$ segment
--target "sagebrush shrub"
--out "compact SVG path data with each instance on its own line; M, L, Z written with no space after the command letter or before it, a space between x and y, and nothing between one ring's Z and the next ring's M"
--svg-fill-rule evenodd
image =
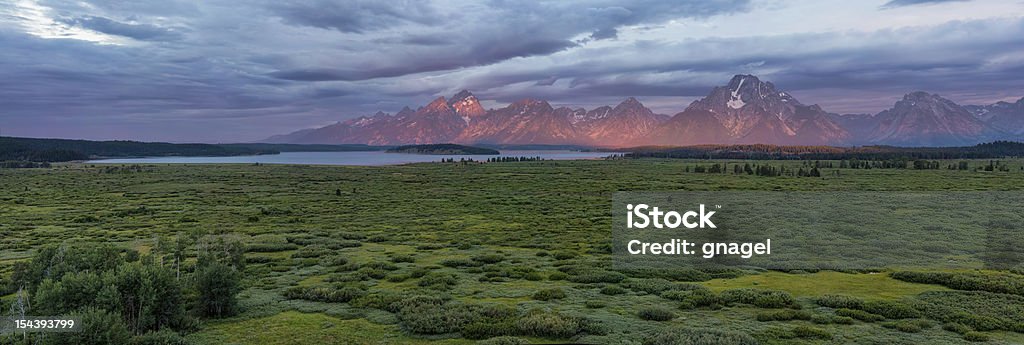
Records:
M532 297L536 300L546 301L565 298L566 296L565 292L560 288L551 288L537 291Z
M670 310L664 308L658 307L647 307L639 310L637 314L640 319L651 321L667 321L671 320L675 318L675 314Z
M760 343L757 340L749 335L738 332L731 332L708 329L676 328L678 329L662 329L645 338L642 343L644 345L672 345L689 344L712 345L756 345Z

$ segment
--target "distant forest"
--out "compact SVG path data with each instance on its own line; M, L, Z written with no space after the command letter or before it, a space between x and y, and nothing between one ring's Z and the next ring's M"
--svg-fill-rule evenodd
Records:
M439 154L448 155L455 154L478 155L496 155L501 153L497 150L486 148L461 145L447 143L445 144L437 144L409 145L399 146L386 150L390 153L406 153L429 154Z
M282 152L367 151L383 150L387 148L362 145L314 145L268 144L255 143L249 144L182 144L151 142L121 141L102 141L0 137L0 161L45 162L61 162L106 157L196 156L225 156L275 154Z
M681 147L641 147L629 149L631 152L616 156L622 158L670 158L693 159L740 159L763 160L853 160L930 159L982 159L1012 157L1024 157L1024 143L1007 141L997 141L964 147L905 147L883 146L843 147L821 146L784 146L760 144L742 145L704 145Z

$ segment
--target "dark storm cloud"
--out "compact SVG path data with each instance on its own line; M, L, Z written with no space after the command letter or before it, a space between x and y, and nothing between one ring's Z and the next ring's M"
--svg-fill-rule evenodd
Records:
M675 18L689 18L744 11L749 7L749 0L689 1L685 2L637 1L621 5L608 1L574 1L548 2L497 0L480 5L457 9L440 10L417 1L414 10L408 2L364 4L360 2L343 5L348 11L336 10L337 5L324 5L316 1L272 5L271 10L285 18L286 23L359 33L385 29L408 22L424 24L412 42L374 47L380 55L370 54L370 61L354 62L359 67L351 70L335 69L324 70L319 66L298 66L273 72L269 76L296 81L353 81L450 70L460 68L488 65L515 58L547 55L577 46L585 41L572 41L577 36L585 34L591 39L608 39L616 37L618 27L643 23L655 23ZM387 43L378 38L374 43ZM358 18L348 18L358 13Z
M517 57L549 54L577 45L568 41L551 41L538 39L536 40L526 40L500 45L485 44L478 46L448 49L450 54L453 50L460 53L450 55L433 51L428 51L421 54L402 54L411 60L377 60L353 64L353 68L342 69L338 68L301 68L275 71L267 74L271 77L295 81L356 81L401 76L420 73L449 70L464 67L486 65Z
M456 43L449 38L440 36L404 33L398 36L376 39L372 42L382 44L404 44L418 46L433 46L450 45Z
M539 80L538 80L535 85L540 86L549 86L554 84L559 78L554 76Z
M404 0L394 1L358 0L335 1L321 0L308 0L304 1L289 1L275 2L269 7L287 23L327 29L331 29L349 33L360 33L380 30L410 22L419 24L432 25L441 23L444 19L427 1Z
M201 13L197 2L190 0L84 0L78 1L56 0L38 0L39 4L62 12L77 13L87 12L91 9L97 9L107 12L120 13L128 15L149 15L165 17L172 16L193 16Z
M756 74L808 103L823 103L827 111L872 113L907 92L922 89L967 101L1023 96L1024 48L1018 41L1024 34L1024 19L1016 17L903 25L906 29L862 29L843 31L767 33L754 23L743 23L746 33L720 26L720 21L761 7L746 0L696 1L613 1L609 0L444 2L296 1L167 0L155 1L92 0L78 1L40 0L53 21L13 26L10 21L31 22L37 12L0 9L0 122L5 134L178 141L244 141L325 124L382 110L393 113L405 106L416 107L467 88L492 107L527 97L550 100L553 105L594 106L617 103L629 96L655 100L656 111L672 115L738 73ZM891 13L873 3L867 6L872 13ZM43 31L61 29L44 38L28 28ZM83 33L86 38L54 39ZM927 6L919 10L938 10L947 6Z
M135 24L125 23L98 16L82 16L78 17L63 19L64 23L108 34L126 37L141 40L173 40L181 38L181 34L173 29L146 24Z
M602 28L593 32L589 37L592 39L597 40L613 38L617 38L618 32L616 28Z
M932 4L952 2L956 2L971 1L969 0L892 0L881 6L884 8L892 8L906 6L928 4Z

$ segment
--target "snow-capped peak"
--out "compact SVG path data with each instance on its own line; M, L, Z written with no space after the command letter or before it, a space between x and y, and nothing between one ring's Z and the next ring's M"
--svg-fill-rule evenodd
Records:
M739 83L735 89L731 91L731 99L727 103L728 106L733 109L740 109L746 105L741 96L739 92L743 84L746 80L746 78L741 78Z

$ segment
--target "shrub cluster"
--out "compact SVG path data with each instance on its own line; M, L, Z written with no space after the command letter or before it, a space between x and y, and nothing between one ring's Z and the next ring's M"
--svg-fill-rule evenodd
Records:
M575 258L579 255L575 252L573 251L565 250L561 250L553 253L552 256L557 260L567 260Z
M809 312L802 310L783 309L785 310L765 311L756 313L756 319L763 322L772 321L808 320L811 320L813 315ZM830 323L829 321L824 323Z
M337 303L345 303L357 298L364 296L366 293L366 288L360 285L341 285L339 286L298 286L290 288L284 292L284 296L290 299L299 299L311 301Z
M418 283L419 286L439 290L449 290L458 284L459 280L457 275L449 273L437 272L432 272L423 276Z
M651 321L667 321L671 320L675 318L675 313L671 310L659 307L647 307L639 310L637 314L640 319Z
M765 338L769 343L773 343L777 340L808 339L809 340L828 340L832 339L832 335L828 331L813 327L804 325L800 325L792 328L769 328L758 335L759 338Z
M863 310L871 313L880 315L890 319L900 319L917 318L922 316L921 312L914 307L914 306L902 301L878 300L873 300L869 301L864 301Z
M488 254L484 255L478 255L471 258L471 260L480 264L493 264L498 263L504 260L504 256L497 254Z
M882 315L873 314L862 310L853 309L841 308L835 311L836 315L845 317L849 317L855 319L866 322L874 322L881 321L885 319Z
M359 247L363 245L359 240L365 240L363 236L357 234L345 233L338 233L336 234L319 231L309 234L290 236L286 238L288 242L300 246L316 246L328 249L334 251L345 248Z
M570 273L567 279L568 281L576 283L619 283L625 279L625 275L617 272L601 270L584 270Z
M562 299L566 297L565 292L560 288L553 288L549 289L545 289L537 291L532 297L533 299L543 301L548 301L558 299Z
M492 305L470 304L458 302L449 302L435 296L415 296L398 300L390 303L386 309L396 313L402 327L411 333L420 334L437 334L460 333L462 337L470 339L485 339L497 337L525 336L568 339L582 333L603 334L603 329L597 324L587 319L541 310L532 310L525 313L518 312L515 308L503 305ZM379 305L390 299L385 296L377 296L373 298L367 298L359 302L368 305Z
M298 249L300 247L298 245L291 243L252 243L247 245L245 251L248 252L276 252L292 250Z
M921 319L916 319L914 320L903 320L892 322L884 323L883 327L894 329L902 332L909 333L917 333L925 329L930 328L934 325L929 321Z
M658 294L664 291L669 290L672 286L672 282L661 278L652 278L648 279L640 278L641 279L631 278L622 281L621 285L626 288L638 292L643 292L649 294Z
M975 342L986 342L990 340L990 337L986 334L972 331L967 333L963 334L963 338L968 341Z
M477 267L483 265L480 263L472 260L459 258L455 258L451 259L446 259L440 262L441 265L448 267L456 268L469 267Z
M508 336L498 336L500 337L489 338L491 339L482 340L477 342L478 345L521 345L530 344L527 340L520 338Z
M792 329L792 333L794 334L796 338L813 339L820 339L827 340L832 339L832 335L828 332L824 330L817 328L806 326L797 326Z
M671 294L663 294L667 299L670 295L672 299L680 301L680 308L683 309L706 308L715 309L719 308L723 303L722 299L717 295L709 290L693 290L685 291L681 290Z
M730 278L738 276L740 274L732 270L710 271L703 271L689 268L671 269L648 269L640 268L638 269L621 270L620 272L634 278L660 278L672 281L679 281L694 282L707 281L716 278Z
M311 245L299 249L290 255L293 258L315 258L324 257L328 256L334 252L323 245Z
M837 315L846 316L869 322L878 321L879 316L890 319L904 319L921 317L922 313L918 309L920 305L911 301L871 300L865 301L854 297L838 295L826 295L815 299L815 303L822 306L837 309Z
M606 295L618 295L623 294L627 291L621 287L617 285L607 285L600 290L600 293Z
M841 295L825 295L815 299L815 303L822 306L832 308L839 309L841 308L858 310L863 308L863 302L861 299L853 297Z
M413 256L405 254L397 254L392 256L391 255L390 261L394 263L411 263L415 262L415 258Z
M891 278L909 282L941 285L949 288L958 290L981 291L1020 295L1024 295L1024 277L1015 274L995 273L955 272L929 272L899 271L891 274Z
M1024 297L1020 296L979 291L930 291L917 296L921 303L919 307L923 314L931 319L948 323L960 324L978 331L1007 330L1006 331L1024 332Z
M663 329L645 338L642 343L644 345L669 345L690 344L713 345L756 345L760 343L750 335L738 332L732 332L707 329L679 328Z
M720 295L720 299L727 304L737 303L748 304L763 308L782 308L794 306L795 302L794 298L788 293L783 291L764 289L742 288L744 289L733 289L723 291Z

